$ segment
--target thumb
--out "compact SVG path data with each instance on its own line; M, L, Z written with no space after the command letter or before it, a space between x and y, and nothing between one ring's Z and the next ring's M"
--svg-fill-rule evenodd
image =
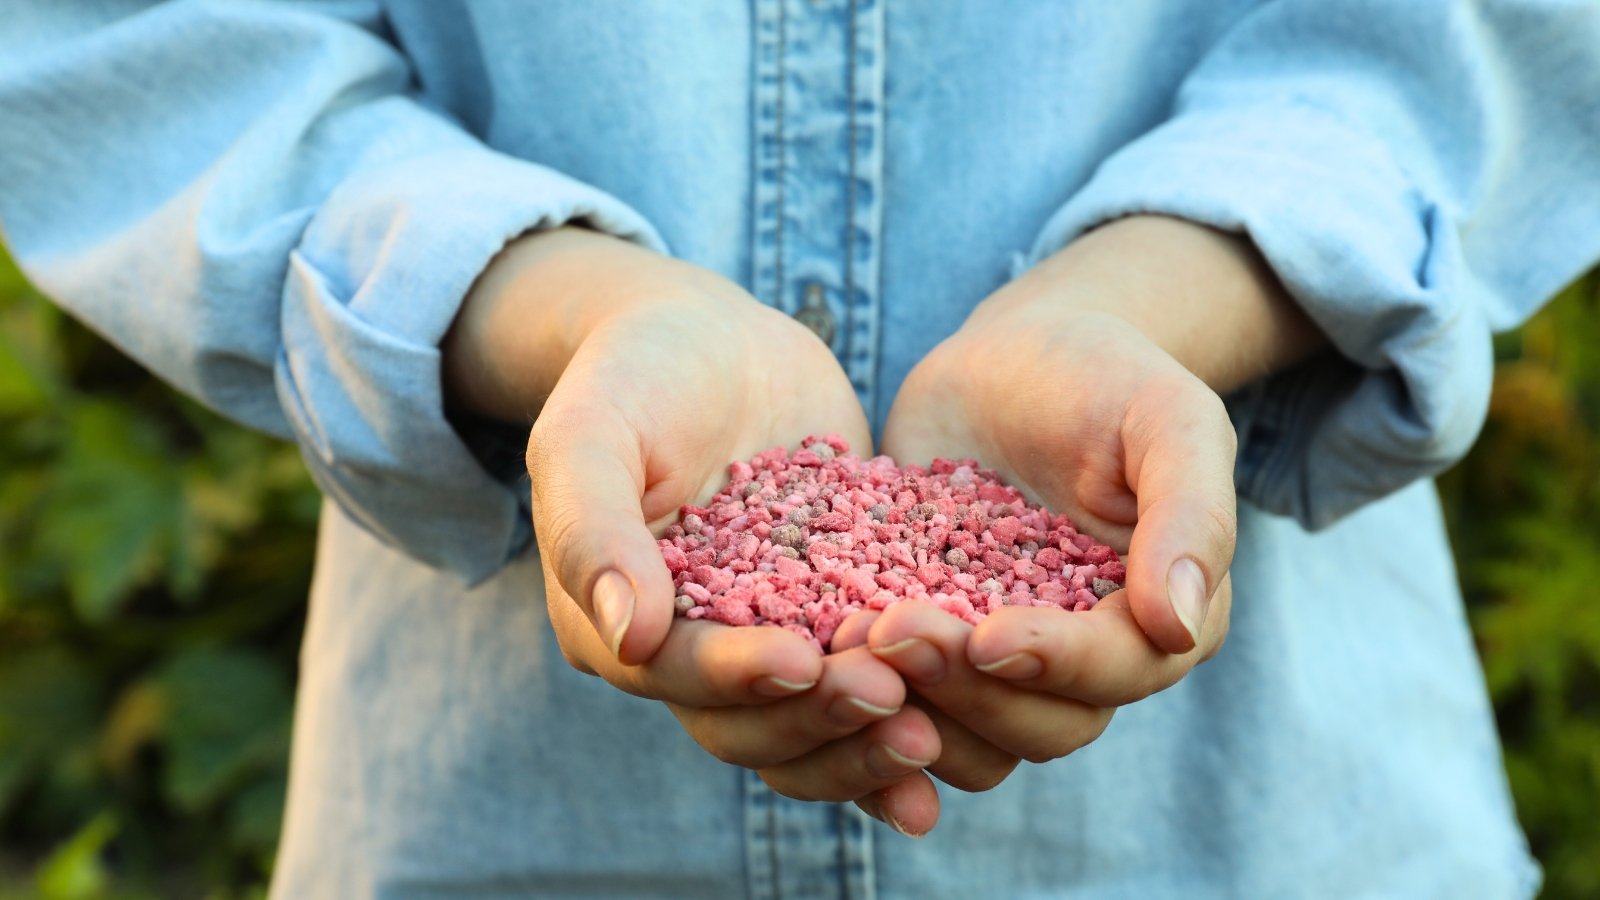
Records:
M592 621L602 642L625 664L638 664L651 659L665 638L673 617L674 586L655 539L643 518L644 468L637 435L614 408L596 403L559 403L554 396L541 412L530 436L527 459L532 485L532 510L539 550L560 587Z
M1129 549L1126 585L1134 618L1153 643L1169 653L1182 653L1220 638L1225 622L1208 623L1211 601L1231 565L1237 537L1237 511L1233 477L1236 437L1219 397L1196 381L1193 388L1173 392L1142 416L1131 416L1123 429L1128 481L1138 500L1138 515ZM1218 609L1219 620L1227 611Z

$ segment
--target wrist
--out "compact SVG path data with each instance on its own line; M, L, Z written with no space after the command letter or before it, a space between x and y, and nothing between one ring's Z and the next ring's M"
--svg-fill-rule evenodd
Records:
M972 323L1023 312L1075 316L1113 316L1133 326L1220 395L1297 363L1326 345L1326 339L1283 288L1248 239L1178 219L1155 216L1135 216L1115 221L1089 232L997 292L973 313Z
M455 408L481 416L523 424L531 423L568 364L588 336L608 320L666 295L703 296L738 289L714 274L600 232L571 226L519 237L501 250L473 285L441 345L443 378L447 400Z

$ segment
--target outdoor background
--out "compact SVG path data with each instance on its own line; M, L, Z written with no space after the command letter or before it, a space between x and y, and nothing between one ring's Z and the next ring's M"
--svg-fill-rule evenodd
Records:
M0 900L13 897L260 897L271 866L284 793L293 686L318 501L293 448L239 429L174 393L45 302L0 255ZM1546 897L1600 897L1600 375L1600 276L1571 287L1525 328L1496 342L1499 364L1489 423L1472 456L1441 480L1474 626L1496 706L1519 813L1547 873Z

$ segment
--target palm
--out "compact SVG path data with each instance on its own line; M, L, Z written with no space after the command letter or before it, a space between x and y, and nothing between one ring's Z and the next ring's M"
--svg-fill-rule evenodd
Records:
M883 449L903 461L925 461L934 455L972 457L996 469L1034 499L1074 519L1080 527L1127 555L1129 600L1145 631L1159 646L1178 653L1199 640L1180 624L1168 601L1170 567L1182 557L1205 561L1213 588L1223 581L1233 550L1233 429L1220 399L1197 378L1126 321L1102 314L1074 314L1048 308L991 316L982 315L934 351L910 375L890 414ZM1005 366L974 365L972 360L1005 360Z
M1190 395L1203 403L1205 389L1172 360L1134 333L1089 334L1077 329L1029 329L1027 339L1007 343L1005 368L971 365L967 360L983 357L988 349L958 337L940 346L911 373L896 400L884 436L884 451L904 463L925 463L934 456L975 458L996 470L1035 500L1066 514L1101 539L1126 553L1140 507L1127 464L1142 457L1149 424ZM1014 373L1028 372L1025 382Z
M681 505L703 502L726 484L728 464L774 446L794 446L807 435L840 432L857 452L870 454L870 434L860 405L832 354L812 334L783 315L751 301L733 313L724 308L713 313L696 303L664 304L594 337L576 362L598 361L582 376L600 396L609 397L638 442L643 517L657 532L673 519Z

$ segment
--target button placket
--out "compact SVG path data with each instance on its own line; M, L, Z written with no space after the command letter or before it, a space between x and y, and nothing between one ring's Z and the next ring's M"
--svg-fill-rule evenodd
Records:
M806 286L803 295L803 305L794 313L794 318L809 329L824 343L832 347L837 330L837 320L827 303L826 292L820 284L813 282Z
M847 65L848 131L848 175L844 255L846 333L844 364L874 424L881 422L878 369L881 351L881 306L880 263L882 240L884 161L886 38L884 0L848 0L850 22Z
M835 352L864 405L875 403L878 344L878 249L881 245L883 8L880 0L752 0L754 104L751 287L758 298L789 313ZM875 896L870 820L853 808L803 803L776 796L751 772L743 779L747 889L751 897L843 895L853 900Z

